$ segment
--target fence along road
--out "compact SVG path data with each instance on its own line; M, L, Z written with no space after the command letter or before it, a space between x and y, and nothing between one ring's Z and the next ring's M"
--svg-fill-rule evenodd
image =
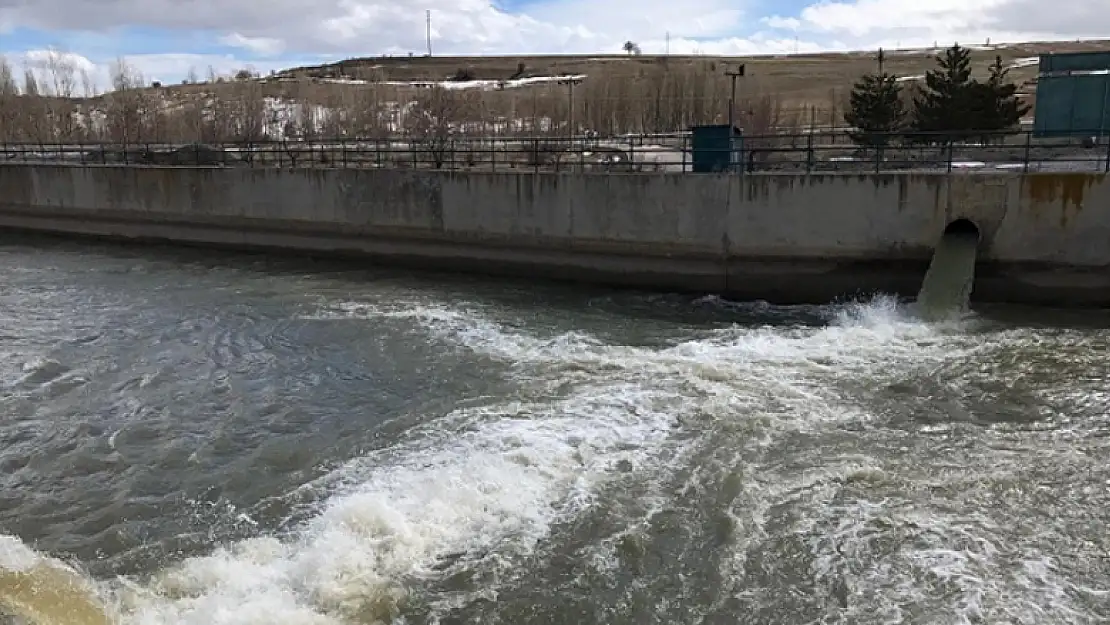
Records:
M693 148L689 132L663 135L637 135L605 138L590 136L487 137L449 136L415 139L340 138L311 141L261 141L183 144L130 143L0 144L0 162L49 162L74 165L122 165L355 168L445 169L455 171L566 171L694 173ZM731 167L740 172L768 171L790 173L804 172L938 170L951 171L1110 172L1110 138L1098 139L1095 133L1087 139L1063 138L1041 139L1028 132L966 136L872 135L870 141L883 147L859 147L845 131L744 136ZM726 148L721 160L729 161Z

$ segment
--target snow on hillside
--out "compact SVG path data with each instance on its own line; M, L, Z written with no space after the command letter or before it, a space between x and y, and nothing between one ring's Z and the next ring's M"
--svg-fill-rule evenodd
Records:
M1007 64L1006 68L1010 70L1034 66L1039 64L1040 57L1022 57L1014 60ZM896 82L907 82L920 80L924 80L925 74L919 74L917 75L912 75L900 76L896 78Z
M321 136L333 132L336 125L331 122L343 122L349 112L283 98L265 97L261 117L261 134L268 140L299 140L311 135ZM453 132L473 134L489 134L496 135L533 132L549 132L558 128L559 124L547 117L535 119L535 128L531 119L502 118L484 121L465 121L448 123L447 127ZM392 134L403 134L411 118L421 113L414 110L419 105L414 101L404 103L384 102L378 114L376 128ZM93 109L73 113L76 125L100 134L107 130L108 116L104 110ZM160 104L165 112L171 114L182 111L187 106L179 102L164 101ZM203 117L210 122L214 119L216 104L211 98L203 103Z
M334 78L319 79L323 83L357 85L376 85L400 87L429 88L438 87L451 90L461 90L478 89L487 91L497 89L508 89L545 84L557 84L569 82L579 82L587 78L585 74L560 76L538 76L506 80L428 81L372 81L352 79Z

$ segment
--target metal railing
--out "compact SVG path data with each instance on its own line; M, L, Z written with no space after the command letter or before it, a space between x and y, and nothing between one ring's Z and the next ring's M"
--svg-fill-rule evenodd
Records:
M969 171L1110 171L1110 137L1093 134L1088 138L1037 138L1031 132L955 134L873 134L863 137L839 131L747 136L737 139L732 150L726 147L705 149L695 145L690 133L609 137L487 137L455 136L391 139L278 140L200 144L137 143L0 144L0 164L41 163L76 165L197 166L276 168L343 168L513 172L645 172L686 173L712 171L806 173L812 172Z

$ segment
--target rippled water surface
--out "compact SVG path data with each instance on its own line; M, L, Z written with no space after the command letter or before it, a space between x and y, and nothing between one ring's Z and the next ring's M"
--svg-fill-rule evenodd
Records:
M1095 623L1110 620L1110 315L1099 313L980 308L959 321L925 324L888 297L840 305L784 308L698 299L411 275L260 257L6 241L0 255L0 606L47 623L103 624L608 623Z

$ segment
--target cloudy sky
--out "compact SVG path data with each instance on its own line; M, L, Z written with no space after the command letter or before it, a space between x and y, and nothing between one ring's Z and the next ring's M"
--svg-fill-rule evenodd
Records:
M669 32L671 53L740 54L925 46L939 43L1073 39L1105 37L1110 31L1110 15L1102 0L753 0L0 0L0 50L15 66L42 56L42 50L55 49L71 54L104 85L110 63L122 55L149 80L179 82L193 68L202 77L210 66L223 73L247 66L261 71L355 56L422 54L425 49L425 10L432 10L432 51L443 54L618 53L624 40L637 41L645 53L664 52Z

